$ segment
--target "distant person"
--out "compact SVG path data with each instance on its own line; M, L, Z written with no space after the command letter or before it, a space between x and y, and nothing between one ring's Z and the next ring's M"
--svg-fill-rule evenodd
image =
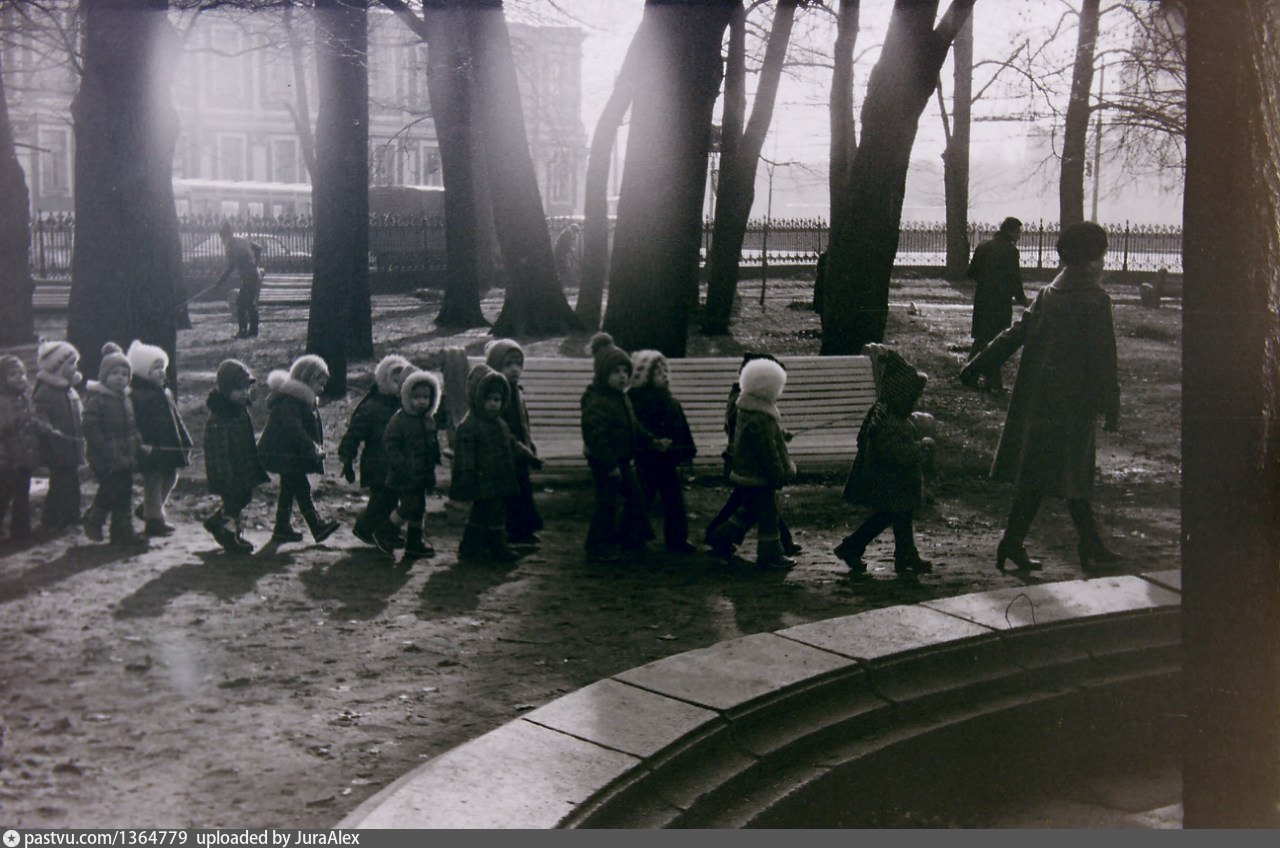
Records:
M559 280L562 286L576 288L580 282L580 257L579 252L580 228L576 223L572 223L560 233L555 242L553 250L557 274Z
M828 252L825 250L819 253L816 265L812 310L820 316L823 311L823 303L825 294L828 259Z
M980 352L1002 331L1012 324L1012 301L1016 301L1024 307L1028 305L1020 273L1020 256L1016 245L1022 231L1022 222L1015 217L1006 217L994 237L976 248L966 273L967 277L976 283L971 334L973 341L969 356L970 362ZM982 370L966 369L965 384L973 388L979 388L979 377L984 378L986 390L996 393L1004 392L1001 370L1002 361L991 361Z
M1021 570L1034 570L1042 565L1026 552L1023 543L1044 496L1063 496L1078 535L1078 555L1083 571L1120 559L1102 541L1091 507L1096 458L1095 417L1102 414L1105 429L1115 432L1119 411L1119 392L1116 345L1110 298L1100 285L1107 244L1106 231L1096 224L1085 222L1066 227L1056 245L1064 267L1051 284L1043 288L1018 322L995 338L962 372L962 378L984 368L989 357L1001 362L1021 347L1023 352L992 469L994 478L1014 483L1014 497L1003 536L997 548L997 568L1003 571L1007 559Z
M238 330L237 338L257 337L258 333L259 315L257 303L261 285L261 278L258 266L262 250L261 246L246 239L234 237L230 223L225 221L218 232L227 256L227 266L213 288L219 288L229 277L234 270L239 274L241 282L235 304L237 313Z

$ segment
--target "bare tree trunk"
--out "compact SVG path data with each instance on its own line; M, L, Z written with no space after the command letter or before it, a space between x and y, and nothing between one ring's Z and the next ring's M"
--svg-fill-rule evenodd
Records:
M1280 586L1280 436L1276 435L1280 400L1280 317L1274 305L1280 300L1280 126L1280 1L1247 0L1237 3L1188 3L1188 123L1184 237L1182 445L1182 550L1183 672L1187 726L1182 760L1184 828L1275 828L1280 826Z
M476 95L473 104L484 150L494 218L508 282L503 309L493 326L496 334L516 336L546 336L582 328L582 324L569 306L557 277L552 247L530 151L508 28L500 0L483 0L470 10L468 17Z
M646 27L644 21L636 32L616 78L613 90L603 109L593 133L585 178L582 278L574 311L587 328L599 327L609 258L608 178L618 130L633 100L638 80L639 53L644 49Z
M315 140L311 121L303 40L299 36L293 24L294 3L290 2L284 9L283 21L288 37L291 58L295 99L293 104L287 104L298 135L305 165L308 174L313 180L316 168Z
M967 271L970 249L968 234L969 176L973 70L973 19L972 14L957 34L953 48L954 80L952 126L944 153L944 182L946 221L946 255L944 277L953 280L963 279Z
M313 199L315 220L314 275L306 349L325 358L332 375L324 393L337 398L345 395L348 357L372 354L371 324L368 309L368 143L367 10L362 0L316 0L315 13L320 102L317 120L317 157Z
M7 104L2 65L0 68L0 301L6 305L0 316L0 345L16 345L29 343L34 335L32 302L33 284L29 269L30 233L29 194L24 173L18 160Z
M708 260L708 295L702 331L709 335L727 334L738 281L740 257L746 229L755 195L755 181L760 155L771 121L798 0L780 0L774 17L750 119L740 138L728 145L728 126L722 136L722 145L732 151L723 155L710 254Z
M830 140L829 193L830 219L830 232L847 230L851 209L852 195L850 190L851 168L858 147L853 106L854 51L859 33L860 15L860 0L840 0L837 22L837 36L834 47L832 83L829 102ZM815 279L814 308L820 314L825 310L830 288L825 282L831 276L828 257L822 276L822 285Z
M647 0L644 13L651 28L640 75L644 82L635 96L610 274L610 295L604 326L624 349L654 348L669 356L685 355L690 307L697 294L702 202L706 177L712 113L721 78L721 40L736 2L729 0L692 5L674 5Z
M168 21L166 0L84 0L84 67L80 88L72 104L75 136L75 232L68 337L82 353L85 373L96 373L102 345L109 340L127 346L134 338L163 347L170 355L170 379L177 383L176 332L182 286L182 259L172 185L173 158L179 127L169 90L179 47L177 34Z
M827 286L822 314L824 355L855 354L868 342L882 342L888 311L889 284L898 243L906 176L919 118L935 87L940 69L954 37L971 11L974 0L954 0L935 29L937 0L896 0L883 50L872 73L862 111L862 136L850 170L848 215L837 220L835 209L827 265Z
M1100 10L1100 0L1082 0L1079 16L1078 40L1073 70L1071 90L1064 121L1062 154L1060 174L1060 227L1084 221L1084 182L1088 126L1092 108L1090 102Z
M746 81L746 8L738 1L730 19L728 31L728 48L726 52L723 106L720 140L720 150L722 161L732 155L745 130L747 106Z

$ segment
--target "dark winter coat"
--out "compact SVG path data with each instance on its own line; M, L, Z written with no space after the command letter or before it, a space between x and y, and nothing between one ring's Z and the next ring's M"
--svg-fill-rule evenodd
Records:
M1116 346L1110 298L1094 279L1067 268L1043 290L1017 323L1002 333L973 361L981 368L989 359L1000 363L1020 347L1024 348L991 475L1014 483L1020 491L1084 499L1091 495L1095 469L1095 419L1098 414L1119 415L1119 392Z
M203 448L208 488L212 494L223 496L241 495L269 480L257 453L252 420L246 406L232 402L216 389L209 393L206 403L210 413L205 429Z
M456 500L471 501L482 499L510 497L518 492L517 475L517 443L502 417L476 413L473 409L456 429L450 496Z
M523 395L523 389L518 384L512 386L506 402L503 407L501 415L512 435L532 452L536 454L536 448L532 442L527 408Z
M731 450L731 482L738 486L780 488L795 474L796 468L789 455L779 417L775 405L759 399L752 395L741 395L738 401L735 430Z
M389 469L387 460L384 454L383 437L392 418L401 408L400 396L385 393L375 385L359 403L353 412L346 431L338 445L338 457L343 464L353 463L359 454L360 460L360 485L365 488L374 488L386 485Z
M136 469L142 441L136 426L128 389L118 395L97 381L90 381L87 386L83 417L84 432L89 464L96 475Z
M57 439L50 436L42 436L40 448L43 464L50 468L78 468L85 464L85 451L83 439L83 404L79 395L74 388L56 376L41 372L37 374L33 400L35 411L56 430L71 439Z
M436 423L431 413L414 415L402 409L393 415L380 442L389 471L384 485L397 490L434 490L436 483L435 467L441 464L441 454Z
M181 417L171 390L136 375L131 382L130 393L136 425L144 443L152 448L151 453L140 459L137 468L138 472L166 471L187 466L189 449L194 445Z
M20 394L11 393L7 390L0 390L0 470L4 471L20 469L30 470L40 466L41 451L40 446L42 438L55 442L70 442L67 437L59 433L36 413L32 400L25 392Z
M630 387L628 393L636 420L655 440L666 438L672 441L667 451L658 451L642 442L636 456L637 463L667 464L673 466L692 461L697 451L683 407L667 388L659 388L651 384Z
M653 436L637 421L630 399L626 393L592 383L585 391L581 399L581 428L584 445L584 453L590 463L607 473L632 459L637 449L653 449Z
M268 381L271 391L267 400L269 415L257 445L258 455L267 471L280 474L306 474L323 472L321 447L323 443L323 429L315 395L308 386L282 372L272 372Z
M997 233L993 238L979 245L975 250L965 276L976 282L971 337L986 342L1009 326L1012 320L1012 301L1027 303L1020 272L1020 254L1015 244L1001 233Z
M893 512L911 512L921 507L923 492L922 465L923 456L919 434L911 419L888 411L881 405L879 409L873 407L859 432L857 453L843 492L844 499L850 503Z

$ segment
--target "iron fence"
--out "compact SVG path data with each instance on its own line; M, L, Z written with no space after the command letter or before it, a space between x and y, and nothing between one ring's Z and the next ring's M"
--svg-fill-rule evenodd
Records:
M180 218L179 227L185 275L197 279L218 274L226 262L217 229L228 219L235 233L262 245L262 266L267 273L312 273L313 221L309 215L275 218ZM414 285L432 285L443 280L445 264L445 226L443 217L376 215L369 219L369 268L375 288L379 278L407 281ZM828 223L818 218L752 219L748 224L742 251L743 264L812 264L829 243ZM1176 274L1182 271L1182 236L1181 227L1125 223L1106 225L1111 241L1106 263L1109 270L1153 272L1163 267ZM31 224L31 272L39 279L69 279L75 226L71 215L35 215ZM905 222L901 225L896 265L907 267L942 268L946 259L946 227L940 222ZM1019 245L1024 268L1056 268L1054 246L1060 228L1054 223L1028 222ZM548 232L555 242L574 224L581 226L581 217L549 217ZM972 224L969 229L970 249L994 235L997 224ZM704 258L710 243L713 223L709 218L703 225Z

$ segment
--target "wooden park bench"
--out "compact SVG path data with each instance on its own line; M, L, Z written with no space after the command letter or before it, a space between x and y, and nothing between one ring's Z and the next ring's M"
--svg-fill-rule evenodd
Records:
M302 275L277 275L269 274L264 278L259 297L259 306L288 306L307 305L310 301L310 278ZM33 296L33 309L38 312L64 312L68 309L71 285L67 280L37 280ZM212 300L223 301L228 298L227 289L220 294L201 297L200 301Z
M782 356L789 377L779 405L784 426L794 434L789 449L800 470L848 464L856 452L856 438L863 418L876 396L870 358L863 356ZM527 357L521 383L528 408L533 439L545 464L544 474L586 471L580 425L580 398L593 376L593 360L585 358L549 358ZM701 471L719 470L722 462L721 453L725 447L724 414L728 393L738 375L741 358L670 359L671 388L685 410L698 452L694 466ZM483 360L471 358L472 365Z

